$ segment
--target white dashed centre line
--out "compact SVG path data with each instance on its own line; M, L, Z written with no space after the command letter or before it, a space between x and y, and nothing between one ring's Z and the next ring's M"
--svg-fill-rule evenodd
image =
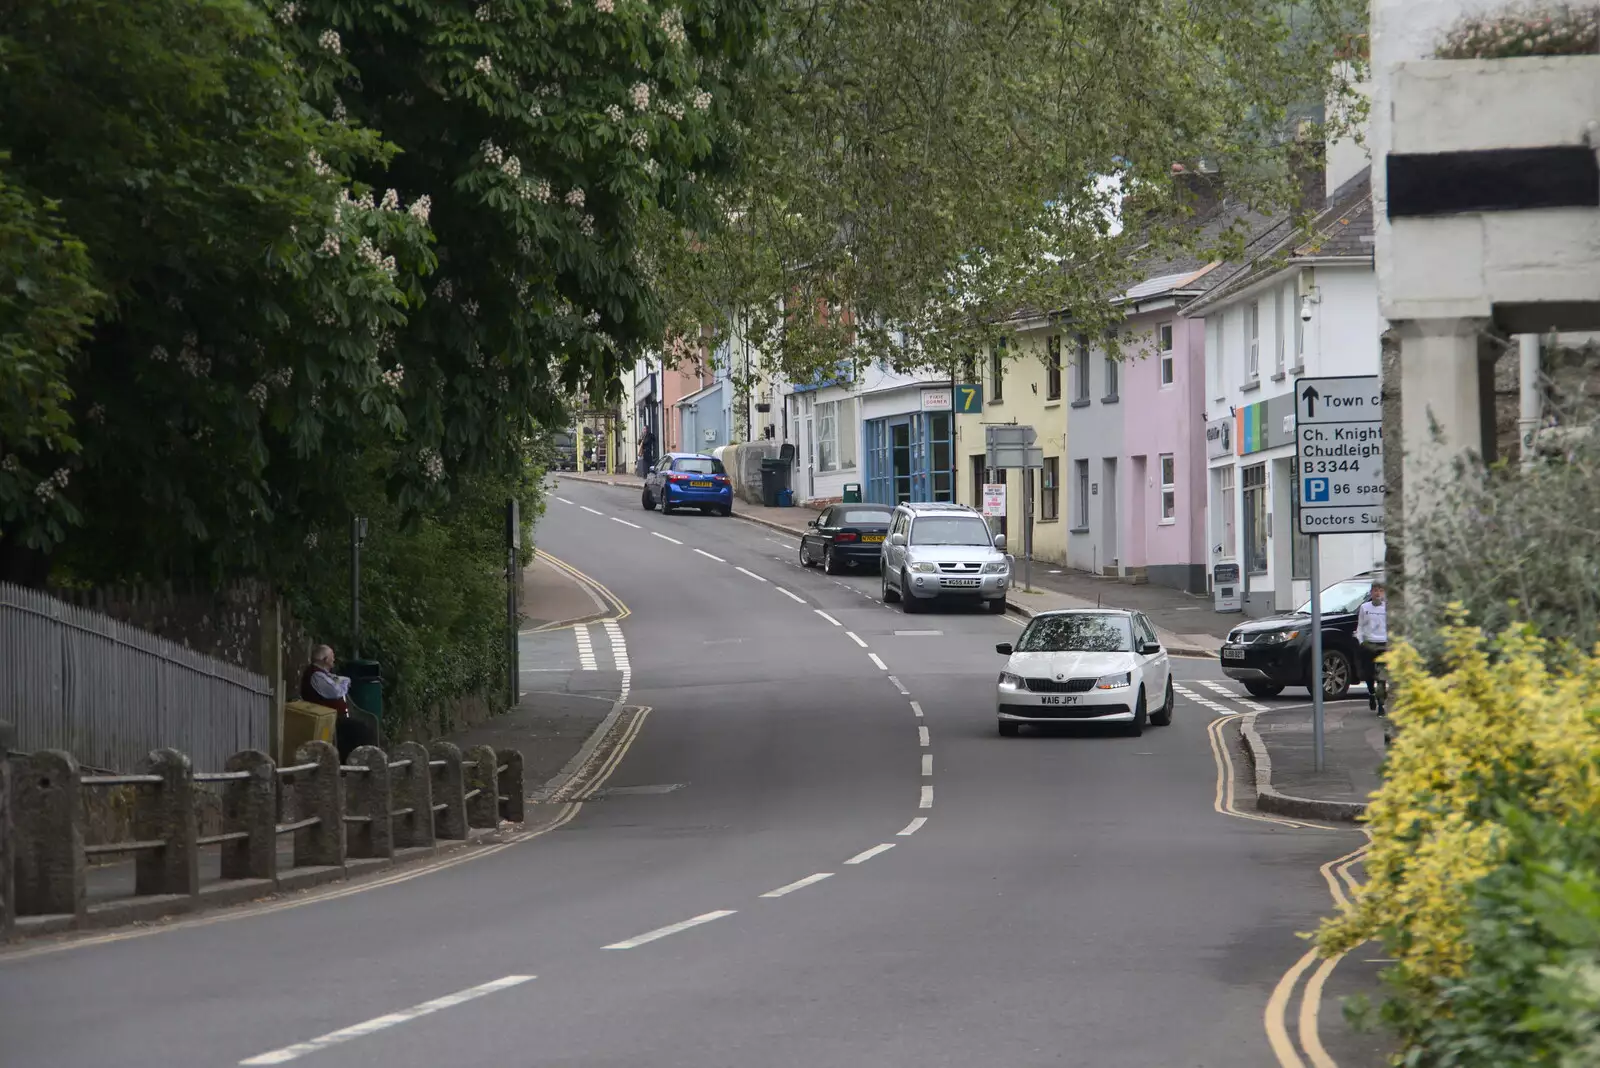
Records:
M383 1030L532 980L537 977L529 975L509 975L499 979L414 1006L403 1011L385 1015L300 1043L258 1055L238 1062L244 1066L260 1066L284 1064L311 1053Z
M895 843L883 843L862 852L844 862L848 865L858 865L895 847Z
M925 725L918 725L919 744L925 748L930 745L930 739L928 729Z
M610 520L634 529L643 529L638 525L614 516Z
M804 599L784 588L780 587L774 587L777 591L794 601L801 604L807 603Z
M833 876L832 872L824 872L814 874L761 895L762 898L778 898L822 881Z
M655 531L651 531L652 535L667 541L670 543L681 546L683 543L679 540Z
M921 787L921 794L919 802L919 808L926 809L931 809L933 802L933 787L930 785L925 785Z
M693 551L698 554L720 563L727 563L725 559L695 547Z
M911 708L916 717L921 718L924 716L923 710L918 702L913 701L909 703Z
M603 513L598 510L592 508L588 506L580 506L583 510L591 513L597 515L603 515Z
M679 932L734 914L736 910L717 910L681 922L657 929L624 941L607 945L602 948L622 950L635 948Z
M927 823L927 817L917 817L910 822L903 830L897 833L897 836L910 836Z
M933 758L931 754L924 754L922 757L922 777L931 777L933 773Z
M825 620L835 626L843 626L840 622L826 612L820 609L816 609L815 612Z
M736 566L735 570L751 578L761 582L767 582L767 579L741 566Z
M859 646L866 649L869 645L853 631L846 631L847 636L849 637Z
M903 695L909 695L909 692L898 679L895 675L889 675L888 679L897 689ZM875 661L878 658L874 657Z
M575 502L569 499L562 497L558 496L554 498L563 503L569 504L574 504Z
M881 670L887 671L887 666L877 654L869 652L869 659Z

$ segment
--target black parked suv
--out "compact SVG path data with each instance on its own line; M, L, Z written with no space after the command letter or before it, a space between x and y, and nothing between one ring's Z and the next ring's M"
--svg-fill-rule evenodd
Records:
M1243 683L1250 694L1260 697L1275 696L1288 686L1311 686L1311 652L1310 601L1291 613L1282 613L1246 622L1230 631L1219 655L1224 674ZM1359 607L1369 599L1373 581L1382 581L1382 572L1369 571L1323 588L1321 601L1323 642L1323 689L1325 698L1342 698L1358 678L1360 659L1355 634Z

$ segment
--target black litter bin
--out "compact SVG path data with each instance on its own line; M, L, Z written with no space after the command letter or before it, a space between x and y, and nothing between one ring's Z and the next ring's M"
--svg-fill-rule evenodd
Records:
M790 466L785 460L774 458L765 458L761 461L762 503L768 507L778 507L781 492L789 488Z

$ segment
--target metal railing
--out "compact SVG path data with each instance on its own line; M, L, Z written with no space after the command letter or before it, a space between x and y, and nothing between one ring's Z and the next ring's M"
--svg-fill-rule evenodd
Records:
M73 753L88 767L135 769L166 739L182 739L193 759L204 766L217 766L233 753L247 749L268 749L274 696L267 678L224 661L199 653L99 613L68 604L37 591L0 582L0 718L15 723L18 748L29 751L59 748Z
M15 754L0 763L0 786L9 776L10 786L0 801L0 935L16 917L65 915L82 920L88 913L87 873L89 857L133 855L135 898L174 896L174 912L188 906L201 894L200 855L209 846L220 851L220 882L290 883L295 868L339 877L351 861L391 861L407 850L430 850L440 841L469 839L474 831L524 820L523 767L520 752L477 745L465 753L452 743L399 743L390 754L371 745L357 748L344 765L332 744L315 740L299 747L293 765L280 767L264 752L246 749L229 757L220 772L195 772L187 755L168 748L149 753L142 773L84 775L72 754L57 750ZM114 787L134 788L131 839L98 845L84 845L82 792ZM195 785L214 783L221 796L221 831L199 835ZM280 856L279 838L293 835L289 857Z

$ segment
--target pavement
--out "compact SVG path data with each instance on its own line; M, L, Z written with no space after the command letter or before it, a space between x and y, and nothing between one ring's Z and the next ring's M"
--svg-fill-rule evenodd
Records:
M1015 638L1021 620L956 609L908 619L877 600L876 576L828 576L798 567L791 536L724 518L643 512L635 489L563 480L535 535L542 552L602 584L621 606L613 620L547 630L522 665L578 695L609 669L631 723L552 830L404 877L56 945L0 951L0 1024L6 1068L117 1063L138 1068L301 1063L318 1068L418 1068L466 1060L566 1068L744 1068L1033 1066L1236 1068L1299 1064L1363 1068L1385 1063L1381 1041L1346 1027L1337 999L1377 991L1375 953L1309 969L1302 937L1328 910L1366 840L1356 828L1257 812L1239 727L1253 708L1211 659L1173 659L1179 694L1174 725L1131 738L1081 725L1001 739L993 725L994 643Z

